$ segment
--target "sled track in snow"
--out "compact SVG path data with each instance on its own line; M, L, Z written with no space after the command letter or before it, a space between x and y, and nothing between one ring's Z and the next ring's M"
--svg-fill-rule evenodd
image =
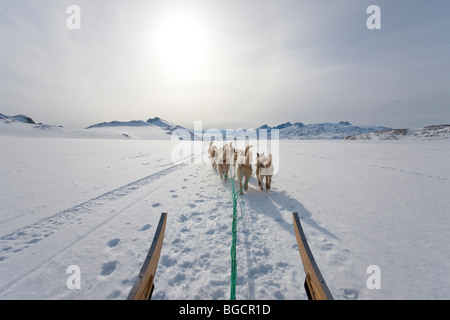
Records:
M74 224L78 223L88 216L93 216L107 203L111 203L129 195L141 188L163 177L181 169L188 164L181 163L162 170L145 177L132 182L84 202L73 207L59 212L54 215L41 220L35 223L17 230L0 238L0 262L21 251L28 248L33 245L50 236L70 224ZM110 219L122 211L117 212L114 210L109 212L107 216L103 214L98 221L104 221L104 219Z

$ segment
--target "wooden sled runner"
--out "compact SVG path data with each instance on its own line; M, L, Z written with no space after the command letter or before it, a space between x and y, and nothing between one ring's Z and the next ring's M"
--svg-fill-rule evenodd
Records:
M167 212L162 212L159 223L155 233L154 238L149 251L143 265L137 278L128 296L128 300L150 300L153 292L154 286L154 279L159 260L162 247L166 224L167 218Z
M305 289L309 300L333 300L333 297L325 281L322 276L311 251L308 244L299 219L297 211L293 213L293 218L295 233L300 254L306 276L304 284Z
M306 277L305 278L304 286L309 300L333 300L333 297L316 263L308 244L299 219L298 213L294 211L293 216L294 228L297 242L300 254ZM155 233L154 238L143 265L129 294L128 300L150 300L154 289L154 279L159 260L163 242L167 219L167 212L162 212L158 226Z

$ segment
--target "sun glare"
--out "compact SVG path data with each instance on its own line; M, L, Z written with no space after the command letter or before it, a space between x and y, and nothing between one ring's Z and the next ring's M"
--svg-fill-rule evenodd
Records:
M182 14L178 14L172 16L161 23L157 31L156 38L156 48L159 60L165 65L163 66L174 72L179 73L183 73L196 70L200 66L206 57L207 51L206 34L200 23L190 16Z

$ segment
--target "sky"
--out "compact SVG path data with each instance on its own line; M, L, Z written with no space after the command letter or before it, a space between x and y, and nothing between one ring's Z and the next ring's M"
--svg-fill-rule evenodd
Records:
M445 0L387 0L383 1L325 0L127 0L60 0L32 1L1 0L0 5L0 113L9 115L26 114L38 122L73 127L85 127L99 122L141 120L156 117L190 128L199 120L204 128L255 128L265 124L272 126L287 122L317 123L347 121L357 125L380 125L395 128L417 128L429 125L450 123L450 2ZM380 29L368 29L367 20L379 23ZM367 8L376 4L380 10L379 16ZM71 10L74 4L79 10Z

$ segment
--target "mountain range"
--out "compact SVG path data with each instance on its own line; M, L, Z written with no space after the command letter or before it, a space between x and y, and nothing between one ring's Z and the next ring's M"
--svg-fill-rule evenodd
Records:
M351 135L366 134L382 130L390 130L391 128L376 126L356 126L346 121L342 121L338 123L326 123L310 124L306 125L300 122L292 123L288 122L271 127L266 124L259 127L253 131L249 130L231 130L233 138L242 138L249 134L259 138L261 133L270 138L274 129L278 130L280 139L343 139ZM87 127L87 129L98 128L131 127L149 127L156 126L164 130L167 134L171 134L178 129L183 129L189 132L192 139L195 135L202 136L204 140L209 140L207 130L202 132L194 132L183 127L169 122L158 117L151 118L146 121L140 120L136 120L125 122L117 121L100 123ZM230 130L221 130L223 137L231 138L226 134L230 134Z
M355 135L346 137L345 140L397 140L409 137L415 139L425 140L444 139L450 139L450 125L447 125L438 125L428 126L418 129L390 129L373 132L362 134Z
M324 123L308 124L306 125L300 122L291 123L287 122L273 127L266 125L261 126L256 130L260 131L263 129L269 130L278 129L279 131L279 137L282 139L343 139L346 137L361 134L365 134L382 130L389 130L390 128L379 126L361 126L353 125L347 121L342 121L338 123Z
M146 121L141 120L123 121L102 122L102 123L92 125L87 127L86 129L98 129L117 128L121 127L131 129L129 128L134 128L134 132L138 131L142 133L150 130L155 131L169 135L173 134L176 129L182 129L189 133L191 139L193 139L194 135L192 131L185 128L179 125L174 124L158 117L153 117L155 118L150 118ZM124 136L130 137L130 135L124 132ZM136 128L142 128L140 130Z
M368 140L372 139L387 140L397 140L407 136L418 139L431 139L435 138L444 139L450 138L450 125L442 125L430 126L419 129L394 129L382 126L364 126L354 125L345 120L337 123L328 123L304 124L300 122L288 122L273 126L265 124L255 129L241 130L231 130L233 138L258 137L266 137L270 139L274 129L278 130L278 138L283 139L290 139L309 140L313 139L334 140L342 139L351 140ZM209 130L201 132L194 132L183 127L157 117L146 120L118 121L104 122L92 125L78 131L78 135L87 135L89 131L99 137L141 139L156 139L169 140L171 136L179 128L183 132L187 132L189 136L184 135L183 139L193 139L196 134L198 139L209 140ZM54 134L66 133L70 131L60 126L37 123L30 117L25 115L8 116L0 113L0 123L7 124L11 129L11 124L17 123L29 129L29 127ZM219 137L221 133L224 138L230 138L230 130L219 130ZM217 131L213 134L217 137Z

